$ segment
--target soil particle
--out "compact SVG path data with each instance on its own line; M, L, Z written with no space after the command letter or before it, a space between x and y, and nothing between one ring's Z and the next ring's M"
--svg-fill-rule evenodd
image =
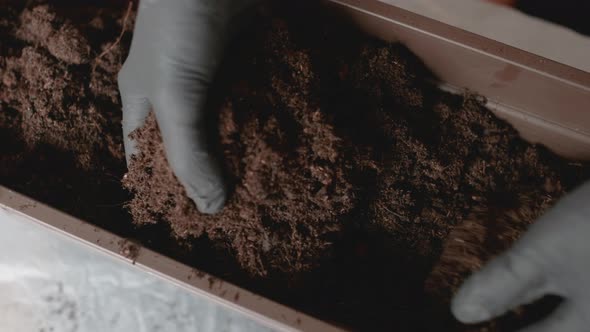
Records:
M215 284L216 280L213 276L209 276L207 279L207 280L209 284L209 289L212 289L214 284Z
M193 272L197 277L201 279L205 277L206 275L206 273L195 269L194 271L193 269Z
M127 258L128 259L132 260L133 264L135 264L136 260L139 256L140 251L141 249L141 245L137 243L133 240L123 240L119 245L119 254Z

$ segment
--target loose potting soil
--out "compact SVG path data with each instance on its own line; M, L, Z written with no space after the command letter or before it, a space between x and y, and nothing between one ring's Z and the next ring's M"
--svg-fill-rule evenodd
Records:
M486 109L482 98L469 94L455 96L438 90L428 69L401 44L387 44L365 36L341 18L305 4L261 10L258 19L231 44L208 107L212 121L212 133L230 184L230 196L224 211L214 216L200 215L169 168L155 118L150 115L144 127L132 134L139 148L121 185L126 170L120 125L122 115L115 78L128 50L134 18L120 3L74 5L66 1L28 3L8 2L0 10L0 183L192 265L318 317L349 328L365 330L463 330L502 331L515 329L544 312L542 307L521 311L482 326L466 327L454 322L448 312L448 300L467 275L510 246L540 214L586 177L587 166L561 159L544 148L522 141L515 130Z

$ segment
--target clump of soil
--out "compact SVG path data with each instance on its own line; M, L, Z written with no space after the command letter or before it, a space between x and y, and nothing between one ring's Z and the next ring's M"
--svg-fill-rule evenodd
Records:
M124 183L135 195L130 206L135 221L139 223L165 221L170 223L173 231L180 237L207 235L211 240L229 245L244 268L255 274L266 275L270 270L287 273L306 271L314 267L314 262L325 255L325 251L330 248L331 235L340 230L342 221L356 205L355 194L348 170L351 166L343 141L336 132L333 116L322 111L320 100L313 98L315 79L310 53L295 48L286 26L280 28L274 27L264 42L268 42L260 56L247 61L259 61L262 65L247 70L264 70L269 76L254 78L246 76L232 78L234 95L227 99L219 111L220 138L230 178L236 183L235 190L225 209L216 216L200 215L168 167L154 116L149 118L144 129L134 134L141 152L134 158ZM284 24L279 21L272 24ZM283 66L283 72L277 72Z
M178 237L198 237L206 233L211 240L226 243L232 248L243 267L254 273L266 275L268 268L288 273L307 270L313 267L312 262L324 255L323 250L329 246L327 236L338 230L338 221L354 207L352 187L344 178L343 161L339 155L337 138L321 118L321 113L308 112L297 124L309 130L309 137L294 147L280 138L289 139L290 134L272 114L261 124L257 118L258 113L252 113L248 123L239 125L241 129L239 133L233 119L223 118L224 131L222 140L225 144L227 159L236 178L242 179L226 208L219 215L209 216L199 214L168 166L154 115L149 117L144 128L133 135L142 151L134 159L123 183L136 194L129 206L137 223L167 221ZM233 109L223 110L222 116L234 117ZM325 139L324 144L317 144L314 149L313 140ZM281 152L288 151L294 155L285 157ZM282 121L297 121L295 118ZM307 172L299 172L303 167Z
M523 323L522 315L476 327L461 327L448 316L448 300L466 276L512 244L539 215L588 175L587 168L561 159L542 147L523 142L513 128L490 113L481 98L472 95L458 96L444 93L431 84L434 78L419 60L402 45L389 45L369 38L338 18L301 4L261 12L257 20L231 45L211 102L211 114L215 116L220 152L231 186L231 197L221 214L210 216L200 215L168 167L155 118L150 115L144 127L132 134L139 147L123 183L134 195L130 196L121 186L125 165L120 125L121 115L116 76L129 47L134 15L126 15L126 4L91 2L82 6L65 1L5 2L0 14L0 183L192 265L318 317L350 328L406 331L425 330L505 330ZM134 247L123 244L121 251L130 258L136 255Z
M134 265L139 255L141 248L142 247L138 244L130 240L123 240L118 244L120 249L119 250L119 254L131 260Z
M0 11L0 121L0 183L82 218L112 229L129 231L131 227L118 222L129 218L122 206L129 196L121 187L120 180L125 171L121 129L121 112L116 75L127 53L133 26L133 16L124 23L124 8L102 4L101 8L88 2L85 6L72 6L66 3L49 4L43 1L4 1ZM99 59L100 54L114 43L123 31L124 38Z
M3 86L0 97L4 115L13 118L4 120L21 126L15 129L30 150L44 143L60 150L71 152L76 156L76 161L84 170L122 158L122 152L120 136L109 135L120 131L120 111L118 105L118 90L111 77L117 73L121 60L127 55L124 48L116 47L103 58L93 61L92 57L97 55L87 37L97 33L105 23L117 24L107 13L92 20L83 29L74 26L73 22L65 19L54 9L45 3L10 14L19 17L20 24L15 27L7 26L2 29L3 51L1 75ZM7 12L14 8L7 7Z

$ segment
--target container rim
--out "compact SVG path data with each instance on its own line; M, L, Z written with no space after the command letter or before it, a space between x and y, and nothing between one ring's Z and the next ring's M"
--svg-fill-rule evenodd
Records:
M133 264L139 269L159 277L218 304L241 313L265 326L281 331L342 331L341 329L241 288L197 269L188 266L105 230L50 207L0 185L0 209L4 209L11 214L18 214L33 222L106 254L117 259ZM132 257L126 256L124 250L130 244L135 246L137 254Z
M443 40L469 48L476 52L501 59L509 63L513 63L533 70L556 79L590 90L590 73L518 48L465 30L419 14L376 0L325 0L325 2L346 7L405 27Z

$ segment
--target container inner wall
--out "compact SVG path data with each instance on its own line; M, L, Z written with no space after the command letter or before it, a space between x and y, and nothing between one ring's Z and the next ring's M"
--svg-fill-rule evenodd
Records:
M562 156L575 159L590 160L590 73L585 72L529 53L484 37L475 35L465 31L393 6L374 0L365 1L337 0L332 2L367 32L389 41L401 41L423 60L445 84L447 88L458 92L468 89L486 97L490 107L497 116L510 122L529 141L543 144Z

